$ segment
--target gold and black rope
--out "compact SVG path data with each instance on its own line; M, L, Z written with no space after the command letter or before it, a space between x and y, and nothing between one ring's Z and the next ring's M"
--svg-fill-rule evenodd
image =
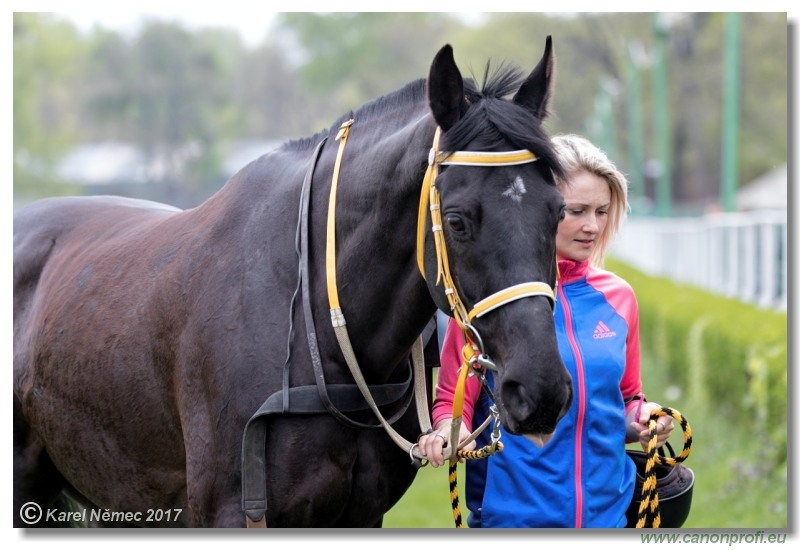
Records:
M648 423L650 438L646 452L645 478L642 488L642 498L638 512L636 528L650 527L655 528L660 528L661 520L657 489L657 480L655 468L656 463L674 466L683 461L688 457L691 451L692 439L691 427L680 412L667 406L651 411ZM663 456L657 453L657 419L663 416L670 416L676 420L683 431L684 439L684 446L681 452L675 457Z
M469 451L461 450L457 450L457 459L451 460L449 466L449 485L452 511L456 528L464 528L459 502L457 478L457 467L460 459L470 460L487 458L493 454L502 451L504 445L498 441L483 447L484 448Z

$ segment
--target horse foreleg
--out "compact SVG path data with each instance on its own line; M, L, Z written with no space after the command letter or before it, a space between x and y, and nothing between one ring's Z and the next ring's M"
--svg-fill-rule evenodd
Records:
M13 461L14 484L13 491L13 527L57 527L64 524L60 519L64 515L48 513L57 507L56 503L66 482L50 459L43 444L33 432L22 414L20 401L14 393Z

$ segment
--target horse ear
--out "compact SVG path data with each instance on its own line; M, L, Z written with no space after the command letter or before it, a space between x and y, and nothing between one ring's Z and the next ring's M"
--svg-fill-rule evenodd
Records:
M545 50L542 58L526 80L520 87L513 100L532 112L540 121L548 115L548 108L552 94L553 88L555 65L555 59L553 51L551 36L547 36Z
M428 93L430 107L435 121L445 132L455 124L466 110L467 104L464 95L464 88L463 79L454 59L452 47L447 43L437 54L432 63L428 80Z

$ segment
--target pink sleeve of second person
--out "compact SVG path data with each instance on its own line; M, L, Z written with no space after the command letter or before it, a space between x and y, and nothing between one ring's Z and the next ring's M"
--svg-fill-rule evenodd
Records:
M463 333L454 320L450 318L441 351L441 365L438 372L438 378L435 390L435 398L432 409L432 424L435 428L441 420L452 418L453 401L459 373L462 361L462 350L464 343ZM462 420L467 428L471 431L474 406L480 391L480 384L476 377L468 377L466 382Z

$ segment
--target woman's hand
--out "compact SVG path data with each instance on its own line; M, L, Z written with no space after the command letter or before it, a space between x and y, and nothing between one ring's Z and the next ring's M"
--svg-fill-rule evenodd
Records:
M662 407L658 403L652 402L644 402L639 409L639 418L629 418L629 423L627 429L627 440L632 441L638 440L642 446L646 451L649 444L650 438L650 431L648 426L650 415L652 411ZM674 428L672 416L662 416L657 419L657 447L661 447L666 442ZM629 416L635 417L636 411L635 409Z
M440 422L436 428L432 433L421 436L418 442L420 452L429 462L435 468L441 466L445 462L443 449L447 446L451 435L451 419L447 419ZM471 434L463 422L460 427L459 442L464 440ZM467 450L471 450L475 448L476 443L473 441L464 448Z

